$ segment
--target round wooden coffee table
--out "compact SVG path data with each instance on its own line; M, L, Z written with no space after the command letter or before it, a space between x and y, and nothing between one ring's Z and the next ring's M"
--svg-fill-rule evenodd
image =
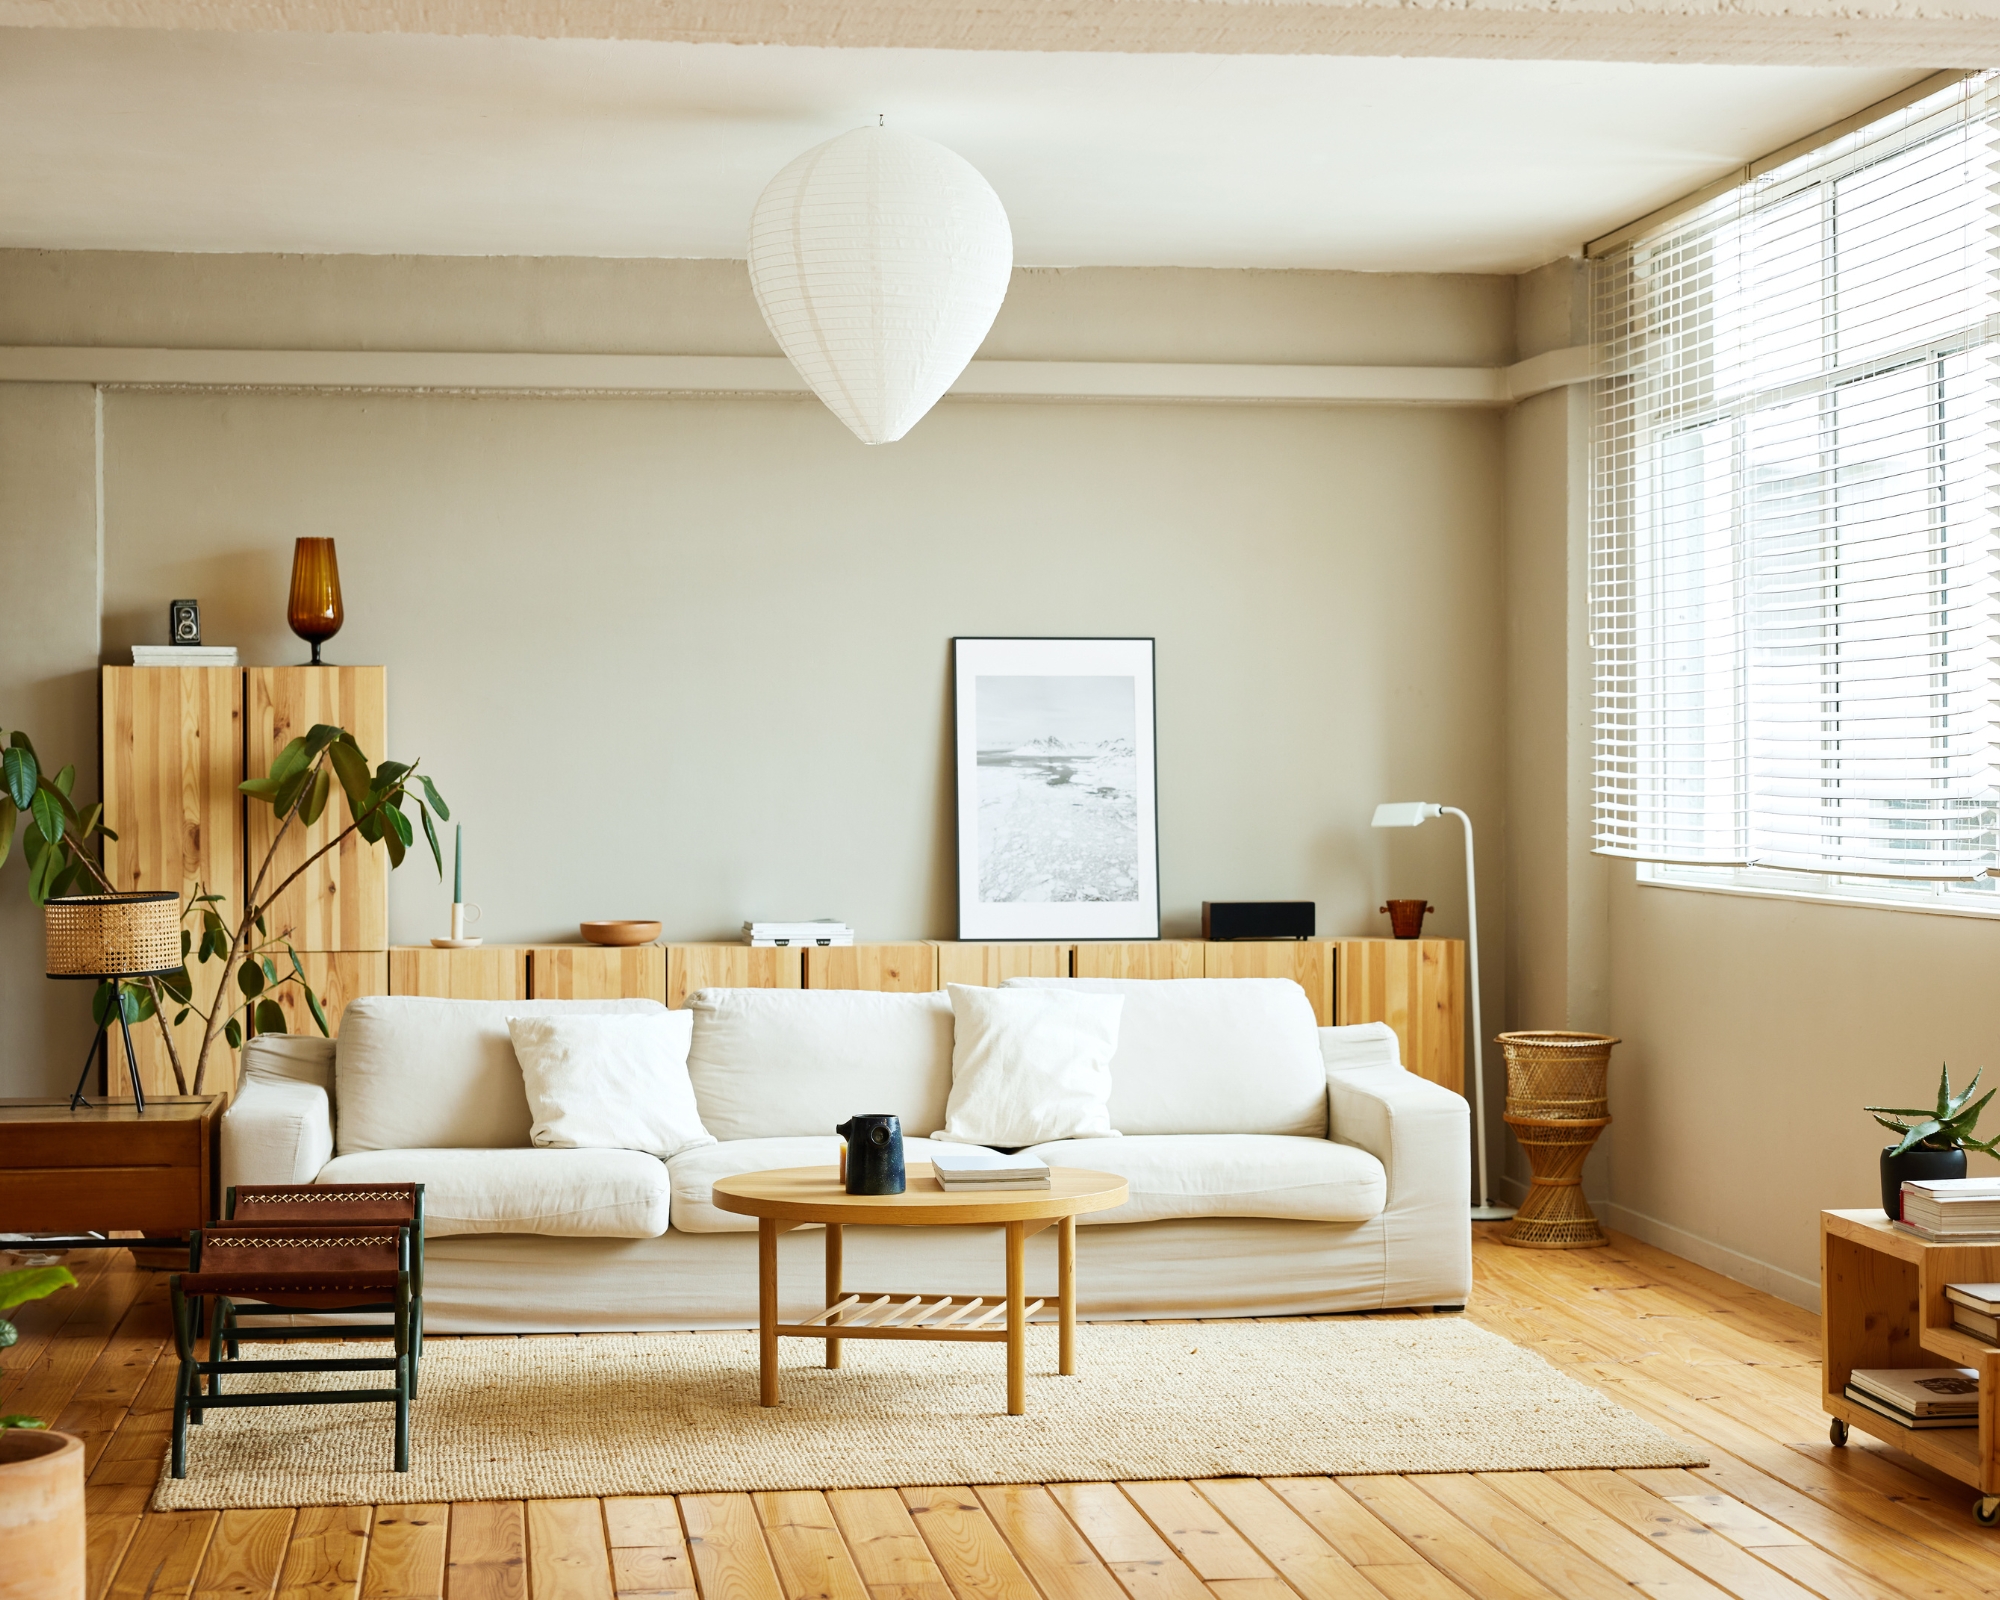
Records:
M781 1336L824 1339L826 1367L838 1368L842 1339L864 1338L1006 1343L1009 1415L1025 1413L1025 1333L1028 1319L1051 1302L1025 1299L1025 1248L1028 1237L1057 1225L1060 1372L1074 1375L1076 1215L1121 1206L1129 1194L1124 1178L1078 1169L1052 1168L1049 1190L1005 1190L981 1193L945 1192L926 1163L911 1163L906 1193L893 1196L847 1195L834 1167L782 1169L724 1178L713 1185L714 1205L723 1210L759 1218L761 1404L779 1404L777 1349ZM1006 1290L1004 1297L844 1292L842 1280L843 1227L850 1224L898 1227L1005 1226ZM780 1233L815 1222L826 1228L825 1307L801 1323L778 1322L777 1240Z

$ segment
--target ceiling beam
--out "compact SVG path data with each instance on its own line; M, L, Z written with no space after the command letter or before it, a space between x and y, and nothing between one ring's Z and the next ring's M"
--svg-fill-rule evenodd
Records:
M1003 0L808 0L0 0L0 26L228 31L370 32L808 46L1135 53L1309 54L1898 68L1987 67L2000 50L2000 0L1792 0L1760 6L1720 0L1511 0L1459 0L1452 4L1386 0Z

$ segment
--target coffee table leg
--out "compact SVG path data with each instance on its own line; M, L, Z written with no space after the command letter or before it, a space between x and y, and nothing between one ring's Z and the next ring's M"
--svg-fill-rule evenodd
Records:
M1060 1298L1059 1371L1064 1376L1075 1375L1075 1268L1076 1218L1072 1215L1060 1219L1058 1235L1058 1290Z
M760 1362L760 1401L765 1408L779 1405L779 1394L776 1329L778 1318L777 1263L778 1226L776 1219L759 1218Z
M1006 1224L1007 1364L1008 1415L1025 1414L1025 1262L1026 1224L1010 1221Z
M843 1229L840 1223L827 1223L825 1228L825 1304L830 1307L837 1303L842 1293L843 1267ZM841 1341L830 1336L825 1342L825 1368L837 1369L841 1363Z

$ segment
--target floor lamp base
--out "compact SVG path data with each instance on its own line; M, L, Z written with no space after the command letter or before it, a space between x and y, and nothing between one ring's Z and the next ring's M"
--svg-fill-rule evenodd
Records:
M1498 1205L1489 1202L1471 1207L1470 1218L1474 1221L1505 1221L1514 1218L1516 1214L1516 1208Z

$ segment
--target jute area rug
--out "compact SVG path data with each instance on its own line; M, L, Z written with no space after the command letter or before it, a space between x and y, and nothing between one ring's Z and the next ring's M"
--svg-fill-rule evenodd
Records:
M1693 1466L1705 1459L1528 1351L1459 1319L1402 1321L1215 1322L1172 1325L1086 1324L1078 1328L1079 1376L1058 1377L1053 1327L1030 1330L1027 1416L1004 1415L1004 1348L991 1345L848 1341L839 1371L824 1370L818 1342L783 1340L782 1407L759 1407L754 1333L431 1340L413 1413L413 1470L394 1473L388 1404L219 1410L190 1432L189 1476L159 1478L154 1509L213 1509L762 1490L1322 1474L1387 1474ZM339 1386L351 1376L236 1378L231 1388Z

